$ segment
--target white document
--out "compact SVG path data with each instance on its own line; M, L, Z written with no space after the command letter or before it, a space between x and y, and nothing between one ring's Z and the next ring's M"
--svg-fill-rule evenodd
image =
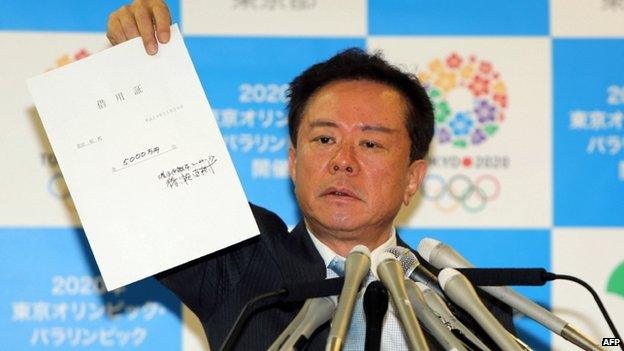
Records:
M161 45L157 55L151 57L145 53L141 40L137 38L71 64L30 79L28 85L47 134L69 189L107 289L112 290L247 239L259 233L239 180L178 28L173 25L169 44Z

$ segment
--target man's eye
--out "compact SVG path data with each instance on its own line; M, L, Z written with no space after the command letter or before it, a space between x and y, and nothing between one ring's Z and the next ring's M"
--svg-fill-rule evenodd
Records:
M321 136L314 138L313 141L318 141L323 144L328 144L332 142L333 141L331 137L327 136Z
M371 141L365 141L361 144L367 148L377 148L381 146L375 142Z

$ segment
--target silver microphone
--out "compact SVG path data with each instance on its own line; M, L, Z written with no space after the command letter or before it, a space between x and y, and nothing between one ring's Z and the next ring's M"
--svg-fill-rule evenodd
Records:
M456 328L461 334L466 339L482 349L487 351L487 347L466 327L456 318L446 305L445 296L439 284L438 278L434 275L421 264L415 254L410 250L403 247L397 246L387 249L386 251L394 254L400 262L408 278L424 286L426 286L428 290L436 293L438 298L443 305L443 309L447 311L446 315L450 315L455 322ZM513 336L517 343L525 350L531 350L530 347L517 337ZM447 321L451 320L449 317Z
M292 331L284 343L279 349L281 351L294 351L297 345L300 340L308 340L313 332L320 326L332 318L336 309L336 297L332 296L333 297L324 297L309 299L306 303L308 306L303 317L299 322L298 326Z
M345 264L345 281L340 296L327 341L326 348L327 351L337 351L341 350L346 335L351 321L353 310L361 283L368 274L370 267L370 251L365 245L357 245L351 250L346 259Z
M378 277L390 293L393 302L404 328L408 343L413 350L428 351L429 349L417 319L411 306L404 283L404 274L398 261L391 253L384 252L379 255L376 270Z
M274 342L266 351L278 351L280 348L293 332L301 323L301 322L305 317L308 309L313 300L314 299L307 299L299 312L283 332L276 338Z
M426 303L441 321L445 325L449 328L456 330L469 341L483 351L491 351L473 332L454 316L446 304L446 302L435 292L426 285L418 282L416 284L423 294L424 299Z
M410 279L405 279L405 285L410 302L417 317L422 323L426 329L430 332L443 348L448 351L467 351L462 342L453 335L449 330L426 304L421 290L417 287L415 282Z
M405 273L405 277L417 282L423 283L436 292L444 299L444 294L439 285L437 276L431 273L428 269L421 265L417 257L410 249L399 246L393 246L385 251L392 253L399 261Z
M472 285L467 278L453 268L445 268L440 272L438 277L443 290L450 299L470 314L502 350L509 351L523 351L523 348L518 345L515 340L510 334L489 311L481 301L478 296Z

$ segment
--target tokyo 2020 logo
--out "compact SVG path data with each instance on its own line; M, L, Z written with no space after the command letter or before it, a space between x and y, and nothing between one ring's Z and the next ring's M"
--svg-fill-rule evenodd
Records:
M429 63L426 70L419 72L418 77L427 90L435 109L436 133L436 139L439 144L449 144L459 148L466 148L472 145L479 145L487 141L497 133L501 124L505 119L505 113L508 103L506 86L499 73L489 61L479 59L474 55L463 57L455 52L444 59L438 58Z
M491 62L473 55L463 56L454 52L443 58L439 57L431 61L419 72L418 77L430 96L435 111L435 138L438 145L448 145L459 151L464 151L482 145L496 135L505 119L508 105L508 94L506 85L499 73ZM464 173L446 174L428 174L420 188L423 199L431 201L440 212L450 212L460 209L470 213L477 213L485 210L488 204L498 199L502 189L501 183L495 174L482 174ZM432 159L438 159L432 164L444 167L453 167L468 170L500 170L508 167L509 161L506 155L433 155ZM447 163L448 159L455 159L459 162Z

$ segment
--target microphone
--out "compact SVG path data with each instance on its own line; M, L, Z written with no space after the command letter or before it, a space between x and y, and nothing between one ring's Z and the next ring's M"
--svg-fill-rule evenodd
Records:
M345 262L345 281L340 294L336 311L331 327L327 341L326 348L327 351L339 351L342 347L346 333L350 324L353 310L355 304L358 291L363 279L367 276L370 268L370 252L366 246L362 245L356 245L348 255Z
M394 255L400 262L406 277L412 280L426 285L435 291L444 299L444 294L438 282L438 278L426 268L422 266L413 252L407 248L399 246L395 246L387 249L386 251Z
M415 350L428 351L429 349L424 337L424 335L412 308L404 284L404 275L398 260L390 253L384 252L379 255L376 270L379 278L389 291L401 321L411 349Z
M388 303L389 299L387 290L380 281L377 280L370 283L369 284L364 294L363 301L363 308L366 320L366 327L365 350L368 351L379 351L381 344L381 336L384 318L388 308Z
M509 351L524 351L510 334L496 319L482 303L472 285L461 273L452 268L445 268L440 273L438 277L443 290L449 298L471 315L502 350Z
M569 323L508 287L484 286L480 288L518 311L541 324L553 332L581 348L587 351L605 351L602 348L569 324ZM417 249L418 253L430 263L437 268L441 269L446 267L461 268L474 268L473 265L452 248L437 240L430 238L425 238L420 241Z
M446 297L439 284L438 278L425 267L421 265L415 254L406 247L396 246L385 250L394 254L400 262L405 272L405 276L417 282L417 285L422 286L420 290L426 287L425 300L431 309L435 312L442 322L451 328L455 335L468 345L473 345L485 351L491 350L467 327L454 315L456 314L465 319L472 319L463 311L457 308L452 312L447 305ZM428 294L436 296L427 297Z
M445 350L452 351L467 351L460 340L455 337L446 326L443 325L438 317L434 313L425 303L423 295L420 289L417 287L415 282L409 279L405 279L405 284L409 299L410 302L418 319L422 322L424 326L434 337Z
M454 316L444 301L439 295L424 284L417 282L416 285L422 293L424 298L425 302L441 321L445 325L456 335L472 348L476 347L480 350L485 351L491 351L489 347L484 344L473 332Z
M438 278L425 267L421 265L419 260L413 252L407 248L396 246L385 250L394 254L399 260L404 270L406 277L417 282L417 284L427 288L428 293L436 295L437 299L431 303L438 302L439 306L432 307L435 312L440 316L445 316L444 323L452 327L457 336L468 345L474 345L479 347L483 350L489 351L488 347L467 327L454 315L456 315L465 320L473 320L470 316L462 310L453 306L452 312L446 302L446 297L439 284Z
M471 343L484 349L485 345L477 337L454 316L455 313L462 318L467 319L464 311L455 308L452 313L446 304L445 297L439 284L438 278L421 265L415 254L409 249L397 246L387 250L387 252L393 252L398 255L403 268L409 278L425 286L431 291L435 291L444 309L448 311L448 315L452 317L456 322L457 326L456 331L461 339L469 344ZM498 278L496 273L500 273L500 270L491 270L481 273L482 270L474 269L468 269L468 273L481 280L491 281ZM517 343L526 351L531 349L521 340L517 337L513 336ZM520 272L519 276L524 277L523 272Z
M336 309L336 297L328 297L316 298L307 300L304 306L307 305L306 309L302 309L303 315L298 324L290 334L279 350L282 351L293 351L297 349L302 349L303 344L309 339L311 335L317 328L331 319ZM293 321L294 323L301 313L301 311Z

